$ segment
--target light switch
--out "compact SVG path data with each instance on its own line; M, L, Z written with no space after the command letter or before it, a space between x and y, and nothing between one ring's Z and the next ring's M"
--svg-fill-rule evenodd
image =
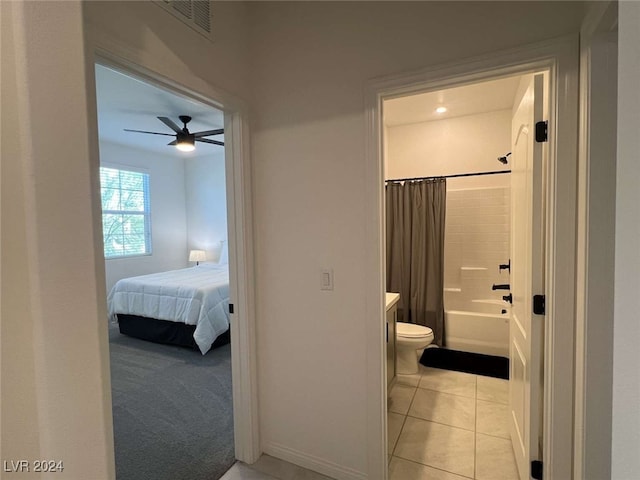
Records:
M321 290L333 290L333 270L331 269L323 269L321 273Z

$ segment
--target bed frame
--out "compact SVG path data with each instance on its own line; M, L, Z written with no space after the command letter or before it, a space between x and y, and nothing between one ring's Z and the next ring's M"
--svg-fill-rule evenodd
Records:
M129 336L157 343L174 345L191 348L200 351L193 337L197 325L191 325L139 316L123 314L117 314L119 329L120 333ZM212 345L210 350L226 344L230 342L230 330L228 330L217 337Z

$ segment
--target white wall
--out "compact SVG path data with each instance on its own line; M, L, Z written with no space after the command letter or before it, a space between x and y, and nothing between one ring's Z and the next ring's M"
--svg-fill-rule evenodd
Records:
M255 82L253 110L252 158L254 170L255 236L261 440L266 451L300 462L320 464L339 478L367 478L367 358L365 345L368 332L381 327L365 315L365 283L367 236L365 229L365 147L364 86L369 79L505 49L579 29L580 3L504 2L488 3L432 2L258 2L252 5L253 75ZM334 268L335 290L320 291L320 270L325 267Z
M18 159L25 153L20 139L21 131L19 124L14 121L8 122L8 118L17 118L24 105L19 100L18 62L22 52L15 42L15 36L20 30L19 26L14 27L13 7L5 1L0 7L0 25L1 45L0 58L2 62L0 85L2 102L1 116L1 182L0 187L1 251L2 279L0 283L1 289L1 336L0 362L2 387L0 391L0 449L6 458L20 458L26 450L39 458L39 433L37 429L21 428L37 415L36 359L32 348L24 348L33 343L34 323L30 290L33 280L25 263L28 254L27 241L27 219L24 213L25 205L24 162L18 161L9 162L7 158ZM12 315L16 321L7 320L8 315ZM11 282L7 282L9 272L12 276ZM10 389L4 385L13 385ZM12 395L6 394L10 390Z
M640 398L640 350L637 343L640 338L640 324L638 317L640 310L640 251L637 246L640 235L640 217L637 212L640 201L640 164L638 156L640 149L640 120L638 116L640 109L640 97L638 86L640 79L640 3L623 1L619 3L618 112L618 144L616 200L616 231L614 323L612 454L612 480L625 480L637 477L640 470Z
M503 156L511 151L511 109L508 109L433 121L388 127L387 178L403 178L505 170L510 168L497 161L498 157ZM463 180L451 179L447 182L456 188L464 188L484 186L509 185L508 175L495 176L468 178Z
M110 142L100 141L100 160L102 166L125 169L132 166L134 171L138 169L150 175L151 226L152 254L148 255L104 260L107 290L108 292L116 281L127 277L187 267L187 217L185 189L185 160L177 155L163 155Z
M92 57L96 48L153 71L181 85L199 92L209 91L212 85L218 90L228 92L240 99L249 97L250 82L248 55L247 6L242 2L212 2L212 14L214 19L215 39L212 43L153 2L143 1L106 1L89 1L83 4L88 50Z
M2 68L2 212L1 217L2 243L1 260L2 316L1 331L2 365L0 450L4 459L56 459L64 462L64 472L53 474L74 480L115 478L114 468L105 293L103 262L95 247L101 240L97 177L96 146L90 139L86 126L91 122L84 59L81 7L79 2L1 2ZM14 474L1 472L2 477L42 478L36 473Z
M212 84L245 99L253 94L254 127L253 140L257 307L261 437L265 449L330 469L343 478L367 478L366 364L365 336L379 325L364 316L365 229L364 138L363 88L368 79L460 59L579 31L580 2L486 2L258 3L214 2L217 33L215 43L210 43L150 2L83 2L86 32L82 32L79 2L2 2L3 64L3 121L5 113L5 87L16 111L30 115L12 115L10 155L2 154L2 452L13 458L65 458L65 479L114 478L105 311L103 260L94 254L99 243L99 204L97 200L97 145L83 143L96 130L92 110L91 73L82 67L82 33L90 59L97 46L200 91ZM320 267L334 266L335 291L319 291ZM67 122L60 122L60 112L77 127L78 140L69 149ZM23 72L18 82L4 63L19 65ZM27 17L4 19L14 9L27 12ZM248 7L251 15L251 33L244 20ZM17 32L5 46L5 32ZM11 200L12 213L5 215L7 198ZM65 213L75 212L72 223Z
M472 300L494 300L502 302L502 296L507 295L510 291L490 289L493 284L510 284L510 279L508 270L499 270L499 264L507 264L510 257L510 187L489 187L467 189L447 190L445 240L445 310L456 310L500 313L501 307L507 308L508 304L504 303L487 310L487 305L475 303Z
M4 459L63 459L65 480L115 479L114 465L104 263L101 253L97 131L93 85L93 58L97 47L155 71L195 90L207 91L210 84L247 99L249 89L246 6L236 2L214 2L217 32L215 44L208 41L151 2L0 2L2 46L2 171L1 334L2 364L0 449ZM36 473L19 475L25 478L40 478Z
M206 251L209 259L213 261L217 261L221 252L221 241L227 241L227 215L224 149L215 146L215 151L208 155L191 158L185 161L185 183L187 214L187 244L189 249L202 249Z

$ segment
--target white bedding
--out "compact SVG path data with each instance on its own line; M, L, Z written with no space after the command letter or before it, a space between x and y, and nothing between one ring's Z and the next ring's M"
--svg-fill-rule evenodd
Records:
M115 284L108 296L109 318L113 321L117 321L116 314L128 314L195 325L194 339L203 355L207 352L216 338L229 328L229 286L228 265L223 265L205 263L194 267L122 279Z

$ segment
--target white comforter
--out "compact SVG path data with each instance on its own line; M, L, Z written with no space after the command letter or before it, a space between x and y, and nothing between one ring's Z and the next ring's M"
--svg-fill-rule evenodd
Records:
M194 267L122 279L115 284L108 296L109 316L112 321L117 321L116 314L128 314L195 325L194 339L203 355L207 352L216 338L229 328L229 278L227 265L205 264Z

